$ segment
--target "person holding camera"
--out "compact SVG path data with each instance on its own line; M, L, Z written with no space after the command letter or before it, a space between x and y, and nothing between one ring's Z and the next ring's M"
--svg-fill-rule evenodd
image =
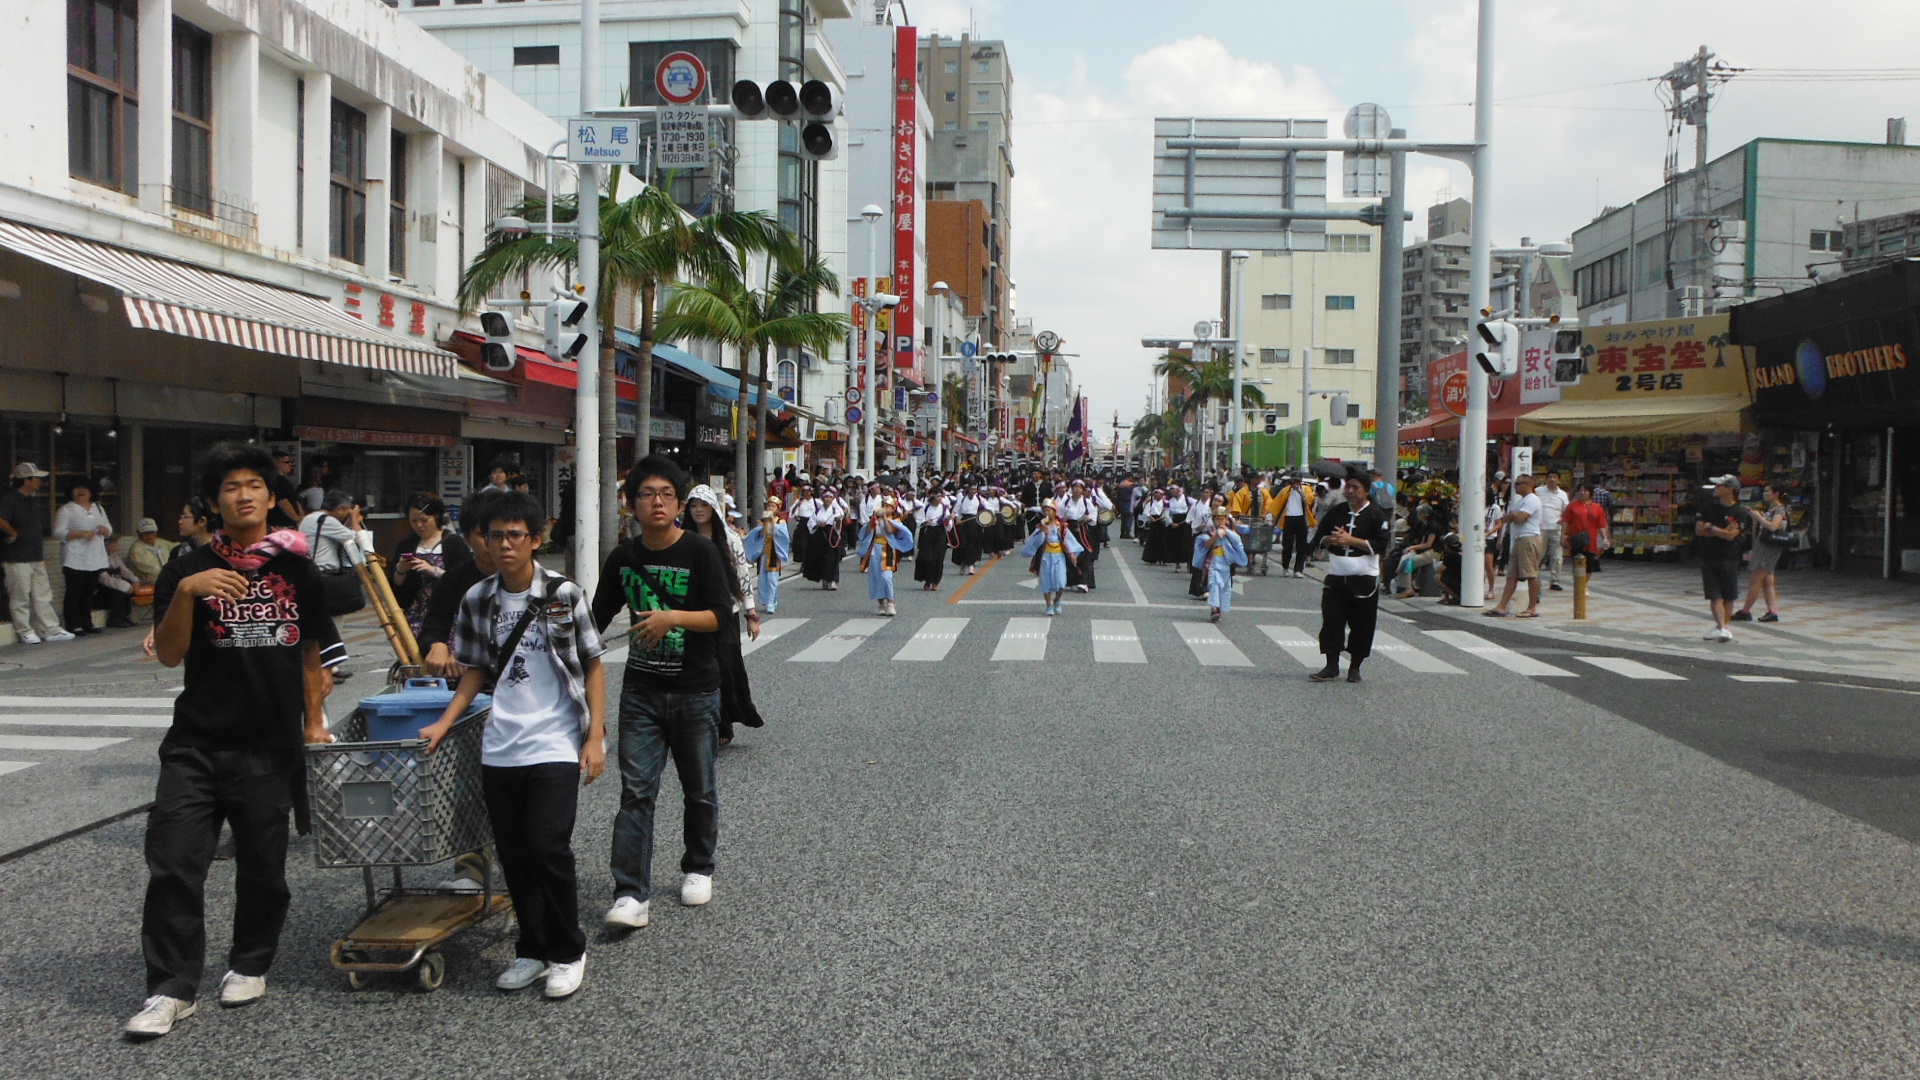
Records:
M447 528L448 523L446 505L432 494L418 493L408 501L408 521L412 532L397 543L391 571L391 578L397 603L404 610L406 619L417 640L430 602L434 583L447 573L474 559L472 550L462 537Z

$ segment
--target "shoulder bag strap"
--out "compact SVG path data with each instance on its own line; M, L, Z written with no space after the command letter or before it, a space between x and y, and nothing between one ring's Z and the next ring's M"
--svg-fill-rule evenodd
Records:
M496 684L510 662L525 632L538 613L540 605L539 599L530 594L528 597L527 606L513 628L497 657L497 661L489 675L489 685Z

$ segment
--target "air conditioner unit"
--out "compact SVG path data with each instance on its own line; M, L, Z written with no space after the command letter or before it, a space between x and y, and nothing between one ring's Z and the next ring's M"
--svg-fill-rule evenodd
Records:
M1708 291L1704 286L1695 286L1685 286L1669 290L1668 297L1668 318L1696 318L1706 314Z

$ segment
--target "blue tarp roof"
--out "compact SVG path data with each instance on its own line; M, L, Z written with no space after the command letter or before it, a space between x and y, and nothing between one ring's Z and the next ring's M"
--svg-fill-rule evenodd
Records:
M714 366L683 350L668 344L656 342L653 347L654 358L707 385L709 394L725 400L739 400L741 385L738 375ZM616 331L618 343L631 351L638 351L640 342L639 335L630 329L621 328ZM769 399L769 409L780 410L786 403L776 396ZM759 396L757 390L749 388L748 405L757 405Z

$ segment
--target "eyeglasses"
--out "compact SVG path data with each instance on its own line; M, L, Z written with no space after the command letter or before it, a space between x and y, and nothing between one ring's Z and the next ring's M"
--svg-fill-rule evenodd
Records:
M519 543L534 535L527 530L521 529L487 531L481 534L482 539L489 542L506 542Z
M677 492L672 489L640 489L635 496L635 501L662 502L670 501L676 498Z

